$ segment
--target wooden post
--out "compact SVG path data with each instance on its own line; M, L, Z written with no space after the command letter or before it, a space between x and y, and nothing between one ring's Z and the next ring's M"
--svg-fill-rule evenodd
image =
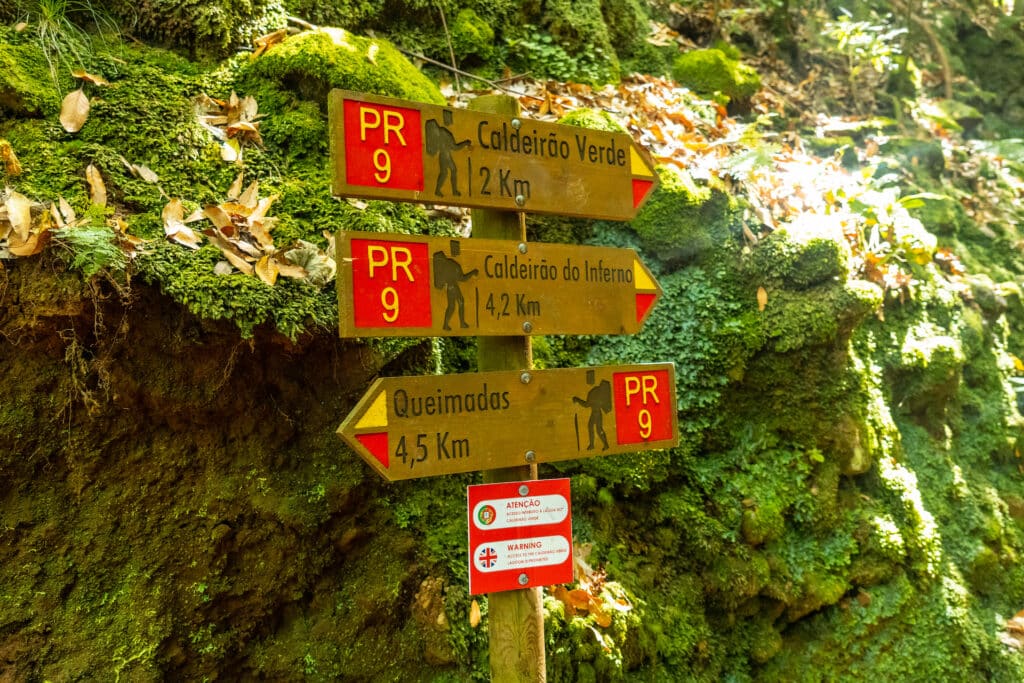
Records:
M488 594L489 651L492 683L540 683L546 680L544 629L541 587ZM532 369L532 345L529 337L483 337L478 337L478 371ZM525 241L519 213L490 210L472 210L473 237ZM513 97L500 95L478 97L470 103L470 109L507 116L519 116L519 102ZM488 483L537 479L537 467L526 463L524 454L524 465L483 472L483 482Z

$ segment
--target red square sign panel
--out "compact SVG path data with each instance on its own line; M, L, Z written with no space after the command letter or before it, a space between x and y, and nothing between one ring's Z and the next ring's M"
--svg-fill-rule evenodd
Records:
M430 276L430 263L427 244L420 242L402 242L393 240L355 239L351 241L352 259L352 288L354 320L356 327L376 327L429 328L432 323Z
M469 541L469 582L471 595L566 583L573 581L570 487L569 478L477 485L468 487Z

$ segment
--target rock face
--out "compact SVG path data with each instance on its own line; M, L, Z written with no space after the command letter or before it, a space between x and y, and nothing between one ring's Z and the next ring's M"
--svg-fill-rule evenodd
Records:
M79 86L62 71L51 80L44 49L29 34L0 26L0 136L19 157L20 175L0 167L1 180L35 202L67 203L90 230L148 239L128 262L102 262L100 251L66 234L37 256L0 261L0 624L0 680L471 680L487 677L487 628L470 626L465 567L465 475L386 485L335 437L337 425L376 376L472 370L473 344L455 340L338 340L335 283L260 279L235 271L213 243L193 250L165 240L165 208L173 197L188 211L225 204L241 172L272 205L274 245L302 244L316 257L337 229L452 235L458 225L416 206L331 198L326 93L336 87L439 103L441 91L387 40L338 29L303 31L260 55L199 62L146 44L94 49L85 66L110 82L82 86L93 103L87 123L74 135L56 127L61 94ZM1023 267L1014 223L974 224L967 200L927 196L914 208L923 225L880 191L841 200L874 204L873 225L887 219L886 251L853 251L847 233L858 228L828 215L794 220L754 235L753 208L727 179L665 166L661 187L632 224L529 219L534 233L636 248L665 291L640 333L629 337L534 339L536 362L546 366L674 361L682 439L678 449L562 463L541 472L572 477L574 529L593 593L585 611L552 593L545 598L549 680L792 680L795 672L839 680L1022 681L1024 663L997 640L996 621L1024 608L1024 490L1018 389L1024 369ZM481 59L490 17L533 12L539 30L588 43L579 21L634 35L638 2L512 3L479 0L450 15L460 52ZM185 27L218 10L231 21L209 24L203 43L231 46L273 14L269 5L157 5L139 7L144 33L187 44ZM224 141L197 120L196 103L232 97L258 102L259 141L240 144L241 164L222 159ZM878 166L932 182L952 169L939 144L890 140ZM105 182L108 206L93 206L86 179L91 164ZM896 286L877 276L885 258L914 276ZM614 127L608 115L580 111L567 118L575 125Z

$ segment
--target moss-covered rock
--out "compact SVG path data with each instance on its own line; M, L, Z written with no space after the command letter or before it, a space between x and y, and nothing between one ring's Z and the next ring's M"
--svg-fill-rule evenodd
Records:
M6 27L0 27L0 112L12 117L38 117L56 110L60 102L59 84L63 82L64 74L60 73L60 81L56 80L48 65L46 54L38 44Z
M153 0L143 3L132 3L125 0L116 0L107 5L106 9L116 15L123 24L138 34L170 46L188 48L200 54L224 55L233 48L251 43L254 38L284 26L286 15L280 0L244 0L240 2L176 2L172 0Z
M494 42L495 34L493 28L489 25L471 8L461 9L451 27L452 48L458 60L462 63L468 59L473 58L486 63L491 57L494 51Z
M242 79L254 78L274 83L326 108L327 96L331 89L338 88L396 97L435 104L445 104L439 89L386 40L358 36L341 29L323 29L301 33L288 39L248 65Z
M559 124L574 126L616 133L627 131L611 114L604 110L581 107L570 112L558 120Z
M698 256L715 246L724 243L730 236L730 220L735 210L735 201L723 191L707 186L698 185L687 171L673 167L658 167L660 185L643 207L631 224L646 246L668 257Z
M674 61L671 72L674 79L682 85L708 96L720 93L739 106L744 106L760 87L760 77L754 69L729 56L723 50L714 48L692 50L681 54Z

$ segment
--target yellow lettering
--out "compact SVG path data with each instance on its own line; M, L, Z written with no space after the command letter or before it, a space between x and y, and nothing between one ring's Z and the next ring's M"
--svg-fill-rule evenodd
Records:
M369 276L372 280L374 276L374 271L376 267L384 267L388 262L388 253L385 247L377 245L372 245L368 247L369 270ZM383 257L381 258L374 258L376 257Z
M384 115L384 144L389 144L389 132L394 132L402 146L408 146L401 132L405 124L404 117L401 112L390 110L385 110Z
M359 110L360 122L360 141L365 142L367 138L367 130L380 127L381 119L379 112L375 109L369 107L361 106Z
M412 251L405 247L392 247L392 280L397 280L397 271L400 269L404 270L407 278L411 282L415 281L413 276L408 266L412 263ZM399 261L399 254L405 257L403 261Z

